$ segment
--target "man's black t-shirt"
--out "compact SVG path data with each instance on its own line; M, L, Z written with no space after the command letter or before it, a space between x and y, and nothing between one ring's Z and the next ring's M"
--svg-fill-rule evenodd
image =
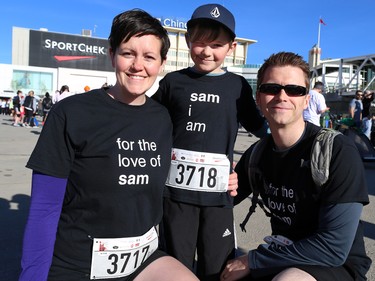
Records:
M323 207L346 203L360 203L364 205L369 203L363 165L357 149L352 141L344 135L335 136L330 165L330 172L328 181L321 187L315 185L311 175L310 163L312 146L316 135L320 128L306 121L306 128L302 137L294 146L283 151L276 151L272 138L269 139L258 165L261 173L256 182L264 205L271 213L271 220L272 234L285 236L293 241L307 241L319 231L318 227L320 222L320 212ZM346 263L354 268L362 277L367 271L370 262L364 249L362 227L360 224ZM249 148L242 157L236 167L238 175L239 187L241 195L246 190L250 191L246 159L253 148ZM309 247L300 246L298 257L291 252L287 258L295 261L302 260L304 264L315 264L316 261L309 260L308 254L303 252ZM269 267L276 267L286 261L277 258L271 254L262 256L270 263ZM315 247L309 250L317 252L326 250L324 246L316 242ZM255 260L258 249L250 252Z

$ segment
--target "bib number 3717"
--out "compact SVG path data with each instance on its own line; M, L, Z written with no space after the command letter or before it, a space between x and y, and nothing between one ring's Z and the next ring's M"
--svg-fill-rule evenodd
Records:
M91 280L99 279L106 279L124 277L134 272L158 247L157 233L153 227L152 229L142 236L126 238L117 238L113 239L107 238L95 238L94 240L92 256L92 262L90 278Z
M171 166L167 180L167 185L177 188L199 191L210 192L223 192L227 191L230 165L228 158L224 154L219 154L200 152L191 151L179 149L173 149L172 156Z

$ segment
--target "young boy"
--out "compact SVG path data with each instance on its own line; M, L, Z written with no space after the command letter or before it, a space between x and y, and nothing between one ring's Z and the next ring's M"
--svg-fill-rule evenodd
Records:
M235 36L235 21L233 15L223 6L216 4L207 4L197 8L187 24L186 40L195 66L168 74L160 81L160 87L153 97L167 107L170 113L174 127L172 162L166 185L164 204L164 214L161 232L166 251L193 270L195 257L197 253L196 271L200 280L218 280L221 271L227 260L233 257L235 246L235 235L233 225L233 200L227 184L233 160L233 150L237 134L239 121L249 131L256 134L264 129L264 119L260 114L253 99L251 87L243 77L227 72L221 68L225 57L231 54L236 47Z

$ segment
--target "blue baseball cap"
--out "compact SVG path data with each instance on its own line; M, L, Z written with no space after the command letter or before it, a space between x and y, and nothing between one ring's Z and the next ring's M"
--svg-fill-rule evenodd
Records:
M196 21L202 19L209 19L220 23L230 32L234 39L236 37L235 30L235 20L233 14L228 10L226 8L219 4L207 4L199 7L194 11L191 18L187 23L188 28Z

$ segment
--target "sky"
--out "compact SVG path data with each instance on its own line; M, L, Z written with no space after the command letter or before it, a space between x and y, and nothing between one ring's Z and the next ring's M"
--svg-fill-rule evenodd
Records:
M249 46L247 64L262 64L267 57L274 53L281 51L289 51L297 53L302 56L308 61L309 50L318 42L318 31L320 25L320 46L322 50L321 59L351 58L375 53L375 36L373 31L375 26L375 18L373 13L375 9L375 0L346 1L336 0L223 0L212 1L188 0L97 0L66 0L62 1L30 0L13 1L5 0L0 5L0 63L11 64L12 32L13 26L38 30L44 28L51 32L74 34L81 34L81 29L90 29L95 37L108 38L113 17L126 10L140 8L159 18L171 18L184 22L188 21L195 8L201 5L209 3L217 3L223 5L232 12L236 20L236 31L237 37L255 40L258 42ZM325 25L319 23L321 18Z

